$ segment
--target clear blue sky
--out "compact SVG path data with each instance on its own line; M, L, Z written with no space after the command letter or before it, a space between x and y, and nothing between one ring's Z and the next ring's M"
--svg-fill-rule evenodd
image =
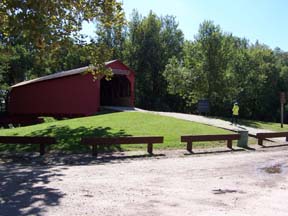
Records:
M223 31L233 33L233 35L246 38L253 43L258 39L260 43L263 43L267 45L271 48L279 47L283 50L288 51L288 0L119 0L123 2L124 10L126 14L126 18L129 20L133 9L137 9L142 16L147 16L150 10L156 13L158 16L173 15L179 23L179 27L184 33L186 40L194 40L194 35L198 32L199 24L206 20L212 20L216 24L220 25Z

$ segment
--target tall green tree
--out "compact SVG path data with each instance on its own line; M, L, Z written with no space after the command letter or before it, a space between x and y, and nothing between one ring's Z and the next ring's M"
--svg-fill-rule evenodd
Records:
M167 95L167 87L166 82L163 76L163 72L169 58L176 55L179 59L181 55L183 42L183 33L179 29L174 17L169 16L163 17L159 17L151 11L147 17L142 18L137 11L133 11L132 18L129 24L129 30L128 37L125 43L125 50L124 52L125 60L136 72L136 104L141 107L152 109L169 109L169 99Z
M229 35L223 33L219 26L210 21L204 21L200 26L194 41L192 42L186 41L184 48L184 54L183 59L177 62L173 58L166 67L164 74L169 85L170 92L181 96L186 102L187 106L193 108L199 99L205 98L209 100L212 112L215 114L222 109L227 100L227 92L229 89L229 80L231 76L229 73L229 61L231 57L232 45L231 45L233 38ZM183 83L180 87L179 82ZM180 81L175 79L183 79ZM177 87L175 83L178 83Z
M276 120L275 115L279 107L279 71L276 67L276 60L272 50L265 46L256 43L255 45L251 46L248 51L249 59L249 65L248 67L249 73L247 74L246 81L244 88L244 94L246 94L245 100L247 105L247 109L248 115L252 118L267 120Z
M227 73L227 69L229 60L230 50L228 36L223 33L219 25L215 25L212 21L204 21L200 26L198 34L196 36L196 41L199 45L202 68L201 67L202 73L206 77L207 85L207 99L209 99L213 111L221 109L221 107L217 107L220 103L220 100L223 104L225 97L226 93L228 84L226 79Z

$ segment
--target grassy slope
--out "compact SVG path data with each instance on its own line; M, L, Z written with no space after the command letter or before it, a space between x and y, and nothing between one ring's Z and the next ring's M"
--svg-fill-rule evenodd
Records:
M265 129L275 131L288 131L288 125L286 124L283 125L283 127L282 129L280 123L266 122L259 121L245 120L240 120L240 124L241 124L252 127L261 129Z
M266 122L253 120L241 119L240 117L239 122L239 124L242 125L252 127L254 128L265 129L273 131L288 131L288 124L284 124L283 127L284 128L281 128L281 124L278 122L279 123L271 122ZM217 119L218 118L227 121L231 121L231 118L219 117L212 117Z
M76 151L86 151L88 147L79 145L80 138L84 136L142 136L157 135L164 136L165 145L155 145L156 148L184 148L185 144L180 144L180 136L187 134L227 134L232 132L197 123L146 113L128 112L120 112L118 113L106 114L89 117L45 123L36 125L11 129L4 129L0 130L0 135L39 136L55 136L60 143L51 147L53 149ZM120 148L126 150L146 148L146 145L122 145ZM12 151L15 150L15 145L0 145L0 151L10 147ZM213 145L210 141L209 143L199 143L198 146ZM25 149L37 148L35 147L26 146Z

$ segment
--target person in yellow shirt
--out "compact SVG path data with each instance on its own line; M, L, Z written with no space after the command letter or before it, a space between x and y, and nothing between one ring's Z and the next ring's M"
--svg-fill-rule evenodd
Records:
M231 124L238 124L239 109L239 106L237 102L235 102L232 109L232 117Z

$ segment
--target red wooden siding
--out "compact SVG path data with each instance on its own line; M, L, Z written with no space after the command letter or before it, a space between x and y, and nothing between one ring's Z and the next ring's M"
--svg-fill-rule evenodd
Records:
M10 100L8 106L8 111L10 115L34 115L41 116L39 115L58 116L79 116L95 114L99 111L100 105L100 79L92 81L94 80L91 74L85 74L82 73L36 82L33 82L28 84L12 87L10 94ZM134 72L118 60L106 65L114 69L125 70L125 71L129 70L129 75L120 75L122 76L126 76L130 83L131 87L130 106L134 106L134 81L135 77Z
M90 115L97 112L99 108L99 80L93 82L92 75L88 74L85 75L79 74L78 75L68 76L64 78L54 79L17 87L12 89L10 95L10 101L8 109L10 114L21 114L44 115L51 115L55 114L60 115Z

